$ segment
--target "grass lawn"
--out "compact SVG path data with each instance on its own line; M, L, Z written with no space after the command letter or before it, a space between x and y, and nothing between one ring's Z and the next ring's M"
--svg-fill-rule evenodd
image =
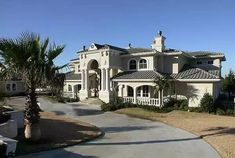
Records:
M156 121L160 121L173 126L184 129L192 133L201 137L213 146L223 158L235 158L235 117L224 116L212 115L203 113L199 113L180 111L174 111L167 113L157 113L148 111L138 108L128 108L124 109L120 109L115 112L125 114L132 116L151 120Z
M64 147L77 144L87 140L93 139L101 135L102 134L100 130L96 127L92 125L64 116L58 116L53 113L46 112L42 112L41 115L40 125L42 134L42 138L39 142L35 143L25 141L23 133L23 130L21 131L19 136L17 138L19 141L17 145L16 155L20 155L49 150L57 148Z

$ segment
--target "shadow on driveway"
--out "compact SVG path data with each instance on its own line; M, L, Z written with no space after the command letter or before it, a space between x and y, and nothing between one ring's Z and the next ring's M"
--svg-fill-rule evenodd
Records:
M106 133L110 133L125 132L130 131L141 130L145 130L153 128L157 128L157 126L121 126L119 127L101 127L102 131L105 131Z
M174 139L158 140L152 140L142 141L126 142L115 142L105 143L89 142L85 144L80 144L83 146L101 145L135 145L150 144L154 144L169 143L179 142L186 141L198 140L202 138L198 137L194 137L192 138L184 138Z
M76 113L77 116L81 116L94 115L99 115L105 113L100 110L94 109L85 109L77 108L72 110Z

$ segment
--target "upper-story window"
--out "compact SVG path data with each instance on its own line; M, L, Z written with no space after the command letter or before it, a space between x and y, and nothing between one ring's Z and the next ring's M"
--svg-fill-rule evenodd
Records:
M129 69L132 70L136 70L136 60L133 59L129 61Z
M147 61L145 59L141 59L139 62L139 69L146 69L147 67Z
M202 61L197 61L197 65L201 65L202 63Z
M212 65L213 64L213 60L211 60L207 62L209 63L207 64L211 64Z

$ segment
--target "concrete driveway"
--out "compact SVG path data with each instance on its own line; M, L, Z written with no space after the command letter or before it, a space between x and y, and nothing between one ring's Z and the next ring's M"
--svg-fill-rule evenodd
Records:
M66 104L51 103L47 101L40 99L41 104L44 109L48 111L53 111L60 115L68 115L72 117L95 125L101 128L105 133L104 137L85 143L70 147L54 150L32 154L31 155L21 156L21 158L94 158L216 158L220 157L212 147L203 140L192 134L180 129L169 126L159 122L154 122L147 120L129 117L128 116L109 112L104 113L99 110L99 106L93 105Z

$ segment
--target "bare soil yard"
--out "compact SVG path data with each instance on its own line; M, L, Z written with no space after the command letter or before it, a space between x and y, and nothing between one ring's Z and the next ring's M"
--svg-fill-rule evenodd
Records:
M221 116L202 113L187 112L181 111L173 111L169 113L159 113L151 112L138 108L127 108L125 109L121 109L115 112L133 116L141 118L148 119L155 121L160 121L173 126L184 129L194 134L199 136L205 140L214 147L223 158L235 158L235 117Z
M74 145L87 140L93 139L101 135L101 131L96 127L87 123L81 122L72 118L64 116L58 116L53 113L49 112L42 112L41 115L40 126L42 134L42 138L39 142L35 142L35 143L25 141L22 129L21 134L16 138L19 140L17 147L16 155L20 155L27 154L35 152L43 151L67 146Z

